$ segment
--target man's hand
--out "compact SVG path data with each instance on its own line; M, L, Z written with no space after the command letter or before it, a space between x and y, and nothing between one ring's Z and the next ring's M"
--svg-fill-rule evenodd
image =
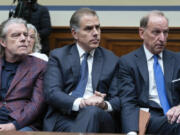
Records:
M85 100L86 105L89 106L100 106L98 105L104 101L104 99L102 99L104 98L94 95Z
M95 91L94 95L86 99L82 99L80 103L80 108L84 108L86 106L95 106L99 107L103 109L107 106L105 102L104 103L104 99L106 95L106 94L101 93L97 91Z
M16 129L13 123L9 123L7 124L0 124L0 131L9 131L16 130Z
M79 107L80 105L80 108L83 108L87 106L85 100L87 99L81 99L80 103Z
M95 91L94 95L101 97L104 99L106 95L106 94L96 91Z
M95 95L103 98L103 101L98 104L98 108L99 107L103 109L107 109L107 105L105 101L104 103L104 99L106 95L106 94L101 93L97 91L95 91L94 95L95 93Z
M176 106L172 108L167 112L166 117L167 115L168 121L171 125L172 124L176 121L176 123L180 123L180 105L179 105L177 106Z

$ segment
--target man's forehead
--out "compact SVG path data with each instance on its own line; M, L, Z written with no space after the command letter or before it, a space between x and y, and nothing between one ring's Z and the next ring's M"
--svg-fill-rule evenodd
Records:
M167 23L168 25L168 20L163 16L157 15L151 15L150 17L149 15L148 24L155 24L158 23L156 24Z
M95 16L88 16L90 17L86 16L87 17L83 16L85 17L81 18L80 23L80 25L87 26L93 26L100 25L99 19Z
M80 17L80 22L85 21L83 20L89 21L87 20L91 21L89 20L95 20L99 21L99 20L98 16L93 15L89 14L85 14Z
M86 23L85 26L89 27L87 26L100 26L100 24L98 23L93 23L95 24L90 23L92 24L88 23L90 24Z
M18 31L16 32L21 31L26 31L27 33L27 26L26 28L25 24L21 23L11 23L13 24L9 24L7 27L8 32L15 32Z

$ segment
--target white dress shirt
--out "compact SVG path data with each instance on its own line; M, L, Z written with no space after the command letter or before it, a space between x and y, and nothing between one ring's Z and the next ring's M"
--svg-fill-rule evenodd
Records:
M86 99L90 97L94 94L93 91L94 91L92 85L92 73L93 59L95 51L95 49L93 49L90 53L89 51L89 55L87 59L88 65L88 79L85 91L83 97L78 98L74 101L72 109L74 111L79 111L79 106L82 99ZM84 53L86 52L77 44L77 46L76 44L79 54L80 58L80 62L82 62ZM111 105L108 101L104 101L107 103L108 107L107 111L111 111L113 110ZM70 94L71 96L71 93Z
M156 84L154 76L154 71L153 67L154 61L153 55L155 54L153 54L147 49L145 45L143 45L144 49L147 62L148 71L149 77L149 100L151 100L157 103L161 106L160 101L158 94L157 87L156 89ZM162 55L162 51L159 55L158 61L161 67L163 74L164 72L163 64ZM130 131L132 132L128 132L127 135L136 135L138 134L134 131ZM149 108L141 108L142 110L149 111Z
M158 93L155 80L154 75L154 71L153 66L154 62L153 55L155 55L151 53L145 46L144 44L145 55L146 55L148 69L149 75L149 100L151 100L157 103L161 106L160 101L158 94ZM162 56L162 52L159 54L158 61L161 67L163 74L164 72L163 63Z

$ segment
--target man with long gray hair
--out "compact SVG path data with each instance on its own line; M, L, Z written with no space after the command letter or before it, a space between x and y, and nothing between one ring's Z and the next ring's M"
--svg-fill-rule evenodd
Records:
M43 94L43 89L42 84L44 71L46 66L46 62L30 55L29 57L27 48L28 44L27 40L28 32L26 24L24 20L16 18L10 18L2 23L0 26L0 55L1 53L0 60L0 75L1 73L0 80L0 131L9 131L14 130L27 131L31 131L36 128L34 125L37 125L37 120L43 111L43 105L44 101Z

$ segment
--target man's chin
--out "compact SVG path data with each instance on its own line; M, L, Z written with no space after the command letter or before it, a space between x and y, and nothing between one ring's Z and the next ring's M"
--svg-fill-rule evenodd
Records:
M97 44L93 44L92 43L91 48L95 49L95 48L99 47L99 43Z
M159 54L165 49L163 48L164 49L159 49L155 50L154 54Z
M21 57L28 55L27 51L23 51L19 53L18 52L17 56L23 56Z

